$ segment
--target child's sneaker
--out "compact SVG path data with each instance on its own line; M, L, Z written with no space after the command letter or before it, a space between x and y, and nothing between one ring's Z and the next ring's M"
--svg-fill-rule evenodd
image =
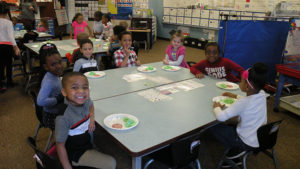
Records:
M233 159L232 162L233 160L233 164L234 162L236 166L242 165L242 161L241 163L240 159ZM226 162L223 162L222 166L220 167L225 168L229 168L233 167L233 166Z
M239 150L235 149L232 149L227 153L226 158L229 159L235 159L240 157L244 155L245 153L246 155L246 151Z

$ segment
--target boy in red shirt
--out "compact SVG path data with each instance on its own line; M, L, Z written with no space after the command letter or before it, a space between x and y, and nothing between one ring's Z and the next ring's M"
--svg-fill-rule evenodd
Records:
M203 78L204 74L210 76L220 79L224 79L224 77L227 81L234 82L240 82L240 79L233 74L232 71L236 72L240 77L244 70L241 66L226 58L220 57L219 56L220 52L220 48L216 42L211 42L206 45L205 50L206 60L204 60L196 64L190 68L190 72L194 74L196 78Z

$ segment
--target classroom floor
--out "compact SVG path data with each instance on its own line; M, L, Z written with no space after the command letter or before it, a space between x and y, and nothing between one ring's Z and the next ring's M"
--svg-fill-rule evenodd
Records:
M35 128L38 123L34 112L33 103L29 95L24 94L22 86L22 78L17 78L14 80L20 84L12 89L8 89L6 93L0 95L0 165L0 169L31 169L35 168L35 163L32 157L33 151L26 142L26 138L33 135ZM278 113L273 112L274 97L272 95L268 100L268 121L274 121L280 119L284 119L283 123L281 124L276 147L279 169L295 169L300 168L299 158L300 156L300 117L293 114L282 110ZM129 155L109 138L106 135L99 127L95 132L95 144L104 152L113 155L117 161L117 169L131 169L131 159ZM222 153L223 149L209 134L204 133L202 139L200 156L199 156L202 168L207 169L214 169ZM160 61L164 58L166 46L170 43L168 41L158 40L150 51L139 50L139 58L142 63L147 63ZM248 169L260 168L267 169L273 169L274 167L271 159L262 154L248 157ZM204 58L204 52L203 50L186 47L186 61L199 61ZM38 147L43 149L48 137L49 131L46 129L40 129L37 140ZM155 169L164 169L163 165L156 163L150 168ZM300 93L298 88L294 93Z

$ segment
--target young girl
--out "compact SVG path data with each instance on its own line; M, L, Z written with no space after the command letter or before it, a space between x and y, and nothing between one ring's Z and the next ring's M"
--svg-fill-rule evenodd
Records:
M244 70L242 67L230 60L219 56L220 52L220 50L219 45L215 42L210 42L206 45L205 49L205 53L206 59L192 66L190 70L195 76L197 78L203 78L205 74L216 78L221 79L225 78L227 81L236 82L240 82L240 79L233 74L232 71L235 71L240 77Z
M184 61L185 53L185 48L186 47L182 46L183 38L184 38L182 33L180 32L182 31L172 31L170 32L171 36L171 43L168 47L167 46L165 59L163 59L163 63L167 65L180 66L185 68L189 68L188 64Z
M132 41L131 33L126 31L120 33L119 36L121 47L120 49L114 52L115 64L118 67L126 67L137 66L141 65L140 61L139 61L135 52L131 49Z
M77 34L81 32L84 32L85 30L85 28L86 26L89 32L89 36L92 37L93 37L93 35L91 29L85 21L83 21L83 15L80 13L76 13L76 14L73 19L72 21L72 25L70 31L70 39L72 39L72 34L74 29L74 39L78 38L77 37Z
M14 38L14 34L13 25L11 21L7 19L8 14L9 12L9 8L6 2L1 0L0 5L0 51L1 55L0 60L0 93L6 91L6 87L2 84L2 80L6 80L4 78L4 70L6 67L6 71L7 83L8 87L12 87L15 85L12 81L12 63L13 53L14 51L16 55L20 55L20 51L16 43Z
M48 32L48 21L46 19L42 18L41 20L40 18L40 21L37 26L37 31L40 32Z
M58 114L60 105L63 105L63 102L64 98L61 93L61 89L62 89L60 77L62 75L64 68L62 62L61 56L60 55L56 49L55 45L51 44L46 44L41 47L40 52L40 61L41 65L46 72L44 76L41 84L41 88L38 95L37 102L38 105L43 107L43 122L44 124L52 129L54 129L54 121L56 117Z
M259 147L259 144L257 136L257 131L260 126L266 124L267 120L267 116L266 97L265 93L262 89L264 88L266 82L267 76L267 66L262 63L256 63L253 67L243 72L240 85L240 90L246 93L246 97L242 97L232 93L223 93L223 96L227 96L230 97L239 99L228 108L224 110L220 109L222 108L221 104L215 102L213 106L216 117L218 121L225 121L233 117L238 116L239 120L236 128L231 126L221 123L215 126L210 129L211 133L226 147L232 149L228 155L227 153L227 159L234 159L239 157L243 155L245 150L251 150Z
M93 59L93 44L91 40L89 39L83 39L80 44L80 52L82 53L82 57L79 57L75 62L73 70L75 72L79 72L83 73L91 71L96 71L98 70L97 61Z
M113 25L112 25L110 16L107 14L106 14L102 16L103 31L102 35L103 39L110 39L113 35Z

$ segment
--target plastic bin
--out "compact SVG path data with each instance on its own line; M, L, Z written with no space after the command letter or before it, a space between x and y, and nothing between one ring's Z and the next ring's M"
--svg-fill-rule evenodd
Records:
M300 115L300 94L296 95L283 97L280 98L280 101L279 106L285 109L298 115Z

